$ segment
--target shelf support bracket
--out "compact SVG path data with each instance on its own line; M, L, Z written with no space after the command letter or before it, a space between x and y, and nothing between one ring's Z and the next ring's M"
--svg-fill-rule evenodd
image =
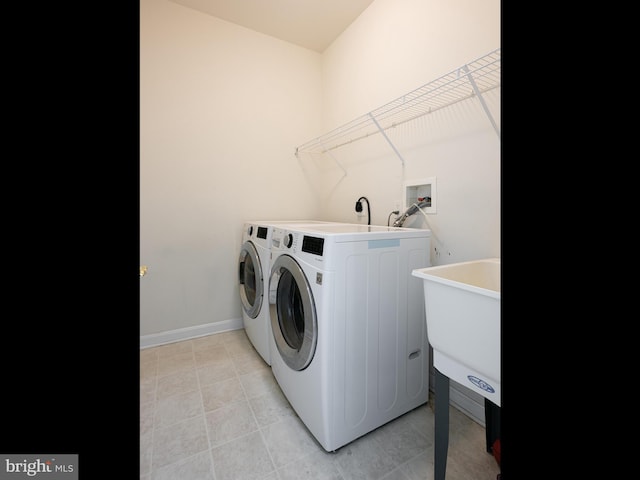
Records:
M369 116L378 129L379 131L388 143L398 157L402 163L403 167L405 164L404 160L403 158L395 146L388 137L375 118L370 112Z
M485 102L483 96L469 71L468 65L465 65L461 68L465 71L469 81L473 89L475 94L479 100L485 112L499 139L500 139L500 132L493 117L490 112L488 107Z
M327 150L322 142L321 143L324 149L325 147L325 152L330 156L343 172L343 178L348 175L346 170L333 154L328 150Z
M342 170L344 178L347 174L346 170L342 165L329 150L325 149L323 153L327 153L334 161L338 167ZM297 147L294 154L299 161L300 159L299 153L299 148ZM313 160L313 157L312 152L308 152L310 158Z

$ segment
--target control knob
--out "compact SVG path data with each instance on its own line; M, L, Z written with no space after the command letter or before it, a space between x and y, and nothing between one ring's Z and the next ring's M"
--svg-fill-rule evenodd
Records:
M290 233L288 233L285 237L284 241L285 245L287 248L291 248L291 246L293 242L293 235Z

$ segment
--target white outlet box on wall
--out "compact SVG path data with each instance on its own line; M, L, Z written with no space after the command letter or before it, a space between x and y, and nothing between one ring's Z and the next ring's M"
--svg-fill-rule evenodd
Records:
M422 211L427 214L433 214L437 213L436 204L437 195L436 182L436 177L429 177L424 179L407 181L403 183L403 212L413 204L418 202L417 198L427 197L431 197L431 206L427 207L422 207Z

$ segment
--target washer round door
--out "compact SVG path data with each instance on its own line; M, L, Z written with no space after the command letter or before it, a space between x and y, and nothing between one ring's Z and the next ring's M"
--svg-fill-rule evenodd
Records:
M290 255L282 255L276 259L271 269L271 274L269 284L269 299L270 319L276 346L282 358L287 365L294 370L303 370L310 364L315 352L318 333L316 308L309 282L299 264Z
M263 274L259 256L252 242L245 242L242 246L239 257L239 273L240 293L243 309L250 318L256 318L259 313L262 306L263 294Z

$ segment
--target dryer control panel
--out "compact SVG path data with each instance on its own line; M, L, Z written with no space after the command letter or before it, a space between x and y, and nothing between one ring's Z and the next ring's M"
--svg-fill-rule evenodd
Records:
M304 235L302 245L302 251L305 252L321 256L323 255L324 238Z
M284 253L295 255L297 259L309 261L315 264L322 264L325 259L325 254L327 251L327 243L325 238L321 236L317 236L306 232L278 228L274 228L271 234L271 249L272 255Z

